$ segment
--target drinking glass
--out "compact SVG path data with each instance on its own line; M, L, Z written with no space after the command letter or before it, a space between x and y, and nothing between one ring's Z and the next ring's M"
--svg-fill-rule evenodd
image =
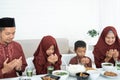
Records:
M117 70L120 70L120 61L116 61L116 66Z
M62 65L61 68L61 70L66 70L67 66L66 65Z
M26 70L26 74L28 77L32 77L33 73L33 69L31 68L27 68Z
M48 74L52 74L53 69L54 71L54 66L48 66L47 68L47 72Z

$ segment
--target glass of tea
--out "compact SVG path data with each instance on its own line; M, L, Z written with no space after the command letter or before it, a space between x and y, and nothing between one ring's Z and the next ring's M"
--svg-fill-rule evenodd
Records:
M54 71L54 66L48 66L47 68L47 72L48 74L52 74L53 69Z
M116 61L116 66L117 70L120 70L120 61Z
M33 73L33 69L31 68L27 68L26 70L26 74L28 77L32 77Z

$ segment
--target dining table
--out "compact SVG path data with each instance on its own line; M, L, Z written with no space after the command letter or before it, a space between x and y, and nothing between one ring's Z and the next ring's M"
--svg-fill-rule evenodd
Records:
M33 75L32 77L22 76L17 77L13 78L8 78L0 79L1 80L42 80L41 76L42 77L46 75L47 74L42 74L44 75ZM117 72L118 76L114 77L111 77L105 76L100 73L99 77L95 80L120 80L120 70L117 70ZM69 77L65 80L77 80L77 78L78 77L74 76L69 75ZM98 70L102 72L102 69L98 69ZM89 80L91 80L90 78Z

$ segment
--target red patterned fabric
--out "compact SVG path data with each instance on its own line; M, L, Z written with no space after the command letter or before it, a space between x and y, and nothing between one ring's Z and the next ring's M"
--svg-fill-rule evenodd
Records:
M10 60L8 62L12 61L14 59L19 59L22 55L22 73L24 71L26 66L27 66L26 60L21 46L19 46L21 45L16 42L13 41L7 45L1 44L0 45L0 78L6 78L17 77L16 70L12 70L11 72L4 74L2 74L1 69L3 68L3 64L6 59L8 58Z

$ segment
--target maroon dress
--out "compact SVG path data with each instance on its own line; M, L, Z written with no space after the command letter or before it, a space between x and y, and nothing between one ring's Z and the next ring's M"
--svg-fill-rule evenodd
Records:
M61 55L60 55L58 47L55 39L51 36L44 36L39 45L35 53L34 54L34 58L33 62L35 66L36 70L36 74L46 74L47 72L47 67L51 65L55 67L54 68L55 70L59 70L60 69L61 61ZM54 53L52 54L56 54L58 57L58 61L54 64L52 64L47 61L47 57L48 57L46 53L46 50L52 45L54 45Z
M26 61L22 48L19 43L13 41L7 45L5 45L0 43L0 78L6 78L17 77L16 70L15 69L8 73L4 74L2 74L2 73L1 69L2 71L4 61L8 58L10 60L8 62L12 61L14 59L19 59L22 55L22 65L21 69L22 73L25 69L25 68L27 65Z
M110 26L106 26L108 27L104 28L104 30L103 30L97 43L94 47L93 53L94 57L94 60L97 68L101 68L101 63L105 62L104 59L105 61L106 55L106 51L110 50L111 49L117 49L119 52L120 54L120 41L117 33L114 27ZM107 45L105 41L105 37L109 31L112 31L114 34L116 38L116 39L115 43L111 45ZM114 64L115 64L115 62L113 58L112 58L108 61L110 62ZM120 59L120 55L119 53L118 59Z
M84 57L80 57L76 56L74 57L70 60L69 64L81 64L81 59ZM90 58L86 56L83 56L89 58L90 62L89 63L84 66L86 67L92 67L92 62Z

